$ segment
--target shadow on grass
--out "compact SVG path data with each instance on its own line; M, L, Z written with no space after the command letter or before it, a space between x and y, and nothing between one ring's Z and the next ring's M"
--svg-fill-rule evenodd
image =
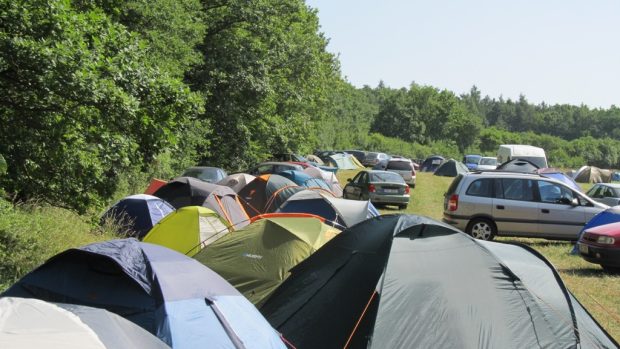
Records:
M611 276L618 275L611 272L606 271L600 268L590 267L592 268L561 268L557 271L564 273L576 276L591 277Z
M511 242L525 244L530 245L528 246L536 248L553 247L566 247L567 251L569 251L573 248L574 242L570 241L554 240L550 240L535 238L509 238L503 237L497 240L505 242Z

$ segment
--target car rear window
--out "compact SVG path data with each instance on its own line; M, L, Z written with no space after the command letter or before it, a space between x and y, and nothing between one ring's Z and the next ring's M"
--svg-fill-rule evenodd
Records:
M466 194L471 196L488 197L493 197L493 179L487 178L485 179L479 179L472 182L467 190Z
M385 172L375 173L371 173L371 182L393 182L404 183L404 181L402 177L398 174L393 172L389 172Z
M407 171L411 171L412 167L411 163L404 161L389 161L387 165L386 169L390 170Z
M461 174L457 175L450 185L446 193L448 195L454 194L459 184L463 178L463 176L464 175Z
M378 157L378 153L371 152L366 155L366 160L367 158L369 160L374 159Z

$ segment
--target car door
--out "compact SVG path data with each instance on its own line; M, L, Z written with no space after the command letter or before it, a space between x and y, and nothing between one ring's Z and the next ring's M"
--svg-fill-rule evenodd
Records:
M536 235L538 231L538 204L535 199L534 192L535 183L532 179L512 178L499 178L495 180L496 185L495 194L492 211L499 235L503 233L509 233L512 235L520 235L527 236Z
M615 194L613 189L609 187L605 186L602 186L602 199L599 200L599 202L603 203L610 206L614 206L618 205L619 201L619 199Z
M366 173L367 172L360 172L345 186L344 191L346 198L351 199L356 199L360 197L361 193L361 186L363 179L363 178Z
M586 218L584 206L579 205L578 198L574 191L560 184L542 180L536 180L540 198L538 214L540 234L552 238L576 238L586 222Z

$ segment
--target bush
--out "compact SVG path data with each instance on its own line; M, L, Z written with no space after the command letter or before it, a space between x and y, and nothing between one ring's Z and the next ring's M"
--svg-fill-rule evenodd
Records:
M54 255L67 249L81 246L90 243L110 239L115 236L109 231L101 229L91 223L94 219L87 216L80 216L68 210L49 206L40 206L33 204L14 206L4 200L0 199L0 291L5 289L46 260Z

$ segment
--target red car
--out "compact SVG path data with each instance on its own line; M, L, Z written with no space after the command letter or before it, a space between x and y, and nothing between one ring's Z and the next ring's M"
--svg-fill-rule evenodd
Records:
M620 222L597 226L586 230L578 242L578 248L581 255L586 261L593 263L600 264L603 269L616 272L620 271Z

